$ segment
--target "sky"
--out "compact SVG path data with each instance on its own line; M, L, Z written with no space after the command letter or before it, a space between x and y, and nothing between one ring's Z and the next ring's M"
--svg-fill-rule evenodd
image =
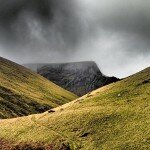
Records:
M119 0L14 0L8 1L4 0L0 0L0 56L7 58L21 64L28 63L51 63L64 62L87 61L95 61L103 73L110 76L114 76L122 78L130 75L150 66L150 0L125 0L127 1Z

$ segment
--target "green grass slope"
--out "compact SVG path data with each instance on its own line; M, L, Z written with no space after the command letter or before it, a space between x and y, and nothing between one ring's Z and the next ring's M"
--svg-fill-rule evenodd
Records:
M12 141L19 146L23 148L28 147L36 149L37 143L41 143L41 148L46 150L49 145L49 149L53 149L57 150L61 149L102 150L146 150L150 149L150 67L140 72L121 81L109 85L101 88L86 95L69 103L52 110L55 112L46 112L42 114L0 121L0 139L8 141Z
M42 77L26 68L0 57L0 118L8 118L20 116L27 115L35 113L43 112L48 109L53 108L68 102L77 98L77 96L63 89Z

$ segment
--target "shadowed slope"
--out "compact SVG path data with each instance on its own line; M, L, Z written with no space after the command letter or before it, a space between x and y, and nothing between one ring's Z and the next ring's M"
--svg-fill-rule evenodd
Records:
M58 86L26 68L15 63L7 60L1 57L0 58L0 118L7 118L20 116L25 115L30 115L28 114L43 112L51 108L56 107L77 98L77 96L63 89Z
M111 84L107 86L103 87L69 103L54 109L52 111L46 112L42 114L36 115L31 115L31 116L0 121L0 138L9 139L13 140L17 143L21 141L22 142L26 142L30 141L35 142L43 142L46 144L52 144L57 147L59 145L64 145L69 146L70 149L97 150L105 149L110 150L121 150L126 149L131 150L136 149L141 150L145 150L149 149L150 145L150 103L150 68L148 68L136 74L116 83ZM31 146L33 144L30 142Z

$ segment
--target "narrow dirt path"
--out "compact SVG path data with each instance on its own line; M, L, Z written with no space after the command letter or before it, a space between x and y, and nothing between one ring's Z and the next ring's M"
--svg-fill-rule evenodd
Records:
M72 143L74 145L78 146L80 145L69 138L69 137L64 134L60 133L61 132L56 131L53 129L43 124L38 122L35 116L32 116L31 120L37 125L41 127L44 127L49 130L53 132L60 137L64 139L70 143ZM38 117L38 119L39 119L39 118Z

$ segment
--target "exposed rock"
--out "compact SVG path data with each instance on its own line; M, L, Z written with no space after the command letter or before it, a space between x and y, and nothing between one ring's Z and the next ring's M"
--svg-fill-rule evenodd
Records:
M118 97L121 97L121 94L118 94Z
M87 137L90 133L87 132L87 133L82 134L80 137Z
M48 110L48 113L54 113L55 111L51 109L52 110Z

